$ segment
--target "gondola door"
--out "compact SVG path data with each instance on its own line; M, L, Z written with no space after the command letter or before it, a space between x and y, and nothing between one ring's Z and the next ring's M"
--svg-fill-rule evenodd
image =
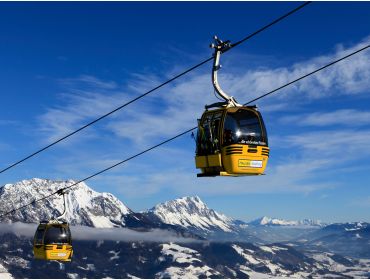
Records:
M196 157L195 159L196 163L196 167L201 169L202 173L197 175L200 177L205 176L215 176L219 175L223 168L222 165L221 152L222 126L224 115L224 110L220 110L206 111L198 122L197 146Z

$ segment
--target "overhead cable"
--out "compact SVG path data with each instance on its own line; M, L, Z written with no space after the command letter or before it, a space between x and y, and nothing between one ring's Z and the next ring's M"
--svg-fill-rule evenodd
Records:
M53 196L57 194L61 191L64 191L73 187L77 185L82 182L86 181L101 174L118 166L133 159L150 151L159 147L180 137L196 129L197 127L192 128L187 130L168 139L141 152L127 158L115 164L78 181L67 187L59 189L56 191L48 195L38 199L36 199L17 208L11 210L7 212L0 214L0 218L27 207L40 201L48 198ZM370 47L370 44L360 49L353 52L343 57L329 63L311 72L306 74L283 85L275 89L252 100L243 105L251 104L250 103L265 97L296 82L297 82L333 65L363 51L364 51Z
M184 71L170 79L164 82L150 90L127 102L118 107L111 111L92 121L81 127L58 139L44 147L15 162L4 168L0 170L0 174L39 154L44 151L61 142L81 131L93 125L103 119L109 116L144 97L159 89L168 84L190 72L212 60L214 58L211 57ZM244 42L253 37L296 12L311 3L311 0L302 4L294 9L283 15L256 31L247 36L233 45L228 49L230 49Z

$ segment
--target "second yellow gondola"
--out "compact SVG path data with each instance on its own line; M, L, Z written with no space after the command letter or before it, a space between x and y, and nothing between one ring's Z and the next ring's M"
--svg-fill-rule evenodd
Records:
M68 223L64 222L52 221L45 221L40 223L36 231L34 238L33 250L35 258L44 260L67 261L71 261L72 256L73 254L71 234Z
M34 237L33 247L33 251L35 259L50 261L61 261L66 262L70 262L73 254L72 243L72 238L70 228L68 223L61 219L66 215L67 210L66 203L66 193L65 189L61 189L56 193L63 196L63 203L64 209L60 216L56 218L49 221L42 221L37 228Z

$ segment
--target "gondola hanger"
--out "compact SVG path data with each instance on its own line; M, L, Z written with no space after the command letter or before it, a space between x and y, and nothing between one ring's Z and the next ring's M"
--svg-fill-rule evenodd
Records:
M58 190L57 193L59 196L63 196L63 207L64 207L63 211L59 216L54 219L57 221L58 221L65 217L67 211L67 207L66 196L68 193L69 192L64 189L60 189L62 190Z
M233 96L229 96L226 92L224 92L219 84L218 79L218 72L221 68L220 59L221 54L231 48L231 44L229 40L224 42L214 35L214 42L209 46L214 49L213 59L212 76L212 81L215 92L223 99L226 101L222 102L218 102L210 105L205 106L206 109L216 107L242 107L242 105L237 102Z
M244 106L238 103L234 97L228 95L220 86L218 80L218 72L221 67L220 62L220 56L231 47L230 41L224 42L215 36L214 43L209 46L214 49L212 73L212 82L215 92L225 101L214 103L210 105L205 105L205 110L202 116L198 121L198 131L196 141L196 153L195 158L196 168L200 169L201 173L197 174L198 177L262 175L266 167L269 155L268 139L266 130L261 113L257 110L256 106Z

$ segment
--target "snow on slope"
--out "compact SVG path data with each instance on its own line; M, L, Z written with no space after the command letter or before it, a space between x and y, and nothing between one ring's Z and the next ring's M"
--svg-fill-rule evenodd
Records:
M210 278L211 276L220 275L220 273L208 266L202 263L200 254L198 251L185 247L172 243L164 244L161 251L162 255L159 257L158 261L165 261L166 257L170 257L174 265L166 268L165 270L160 272L156 274L156 278L166 278L189 279L196 279L201 277L199 276ZM181 266L175 266L177 262Z
M324 224L319 221L317 221L309 219L305 219L298 221L293 221L281 219L266 217L268 216L264 216L260 218L259 218L248 223L248 224L258 226L307 226L318 227L322 227Z
M300 253L292 251L292 247L272 245L255 247L254 250L244 248L240 245L234 243L232 247L239 255L245 259L246 263L240 262L238 269L248 275L251 279L272 278L324 278L369 278L369 268L370 260L366 259L352 259L330 253L313 251L314 252L305 252L306 255L299 256ZM260 250L267 253L262 255Z
M347 223L337 224L332 224L333 227L337 226L340 227L341 225L343 226L345 231L359 231L365 229L370 228L370 224L366 222L351 222Z
M2 264L0 262L0 279L13 279L12 275L9 273L8 272Z
M288 270L281 264L272 262L272 258L266 258L266 256L261 256L260 254L256 254L253 250L248 250L244 249L239 246L234 244L232 245L233 249L247 261L245 265L239 267L252 278L254 277L261 278L282 277L288 277L292 272ZM271 253L273 256L275 253L275 251L287 250L286 248L274 246L275 248L267 246L261 246L258 248L265 252ZM269 269L269 273L265 274L260 273L256 274L257 272L252 269L252 267L258 267L260 266L264 266Z
M124 221L123 216L133 212L114 196L108 193L99 193L91 189L84 183L80 183L67 194L67 212L65 219L73 225L83 225L97 227L105 227L124 226ZM56 181L33 178L35 179L21 181L14 184L7 184L0 189L0 201L4 212L11 210L24 204L53 193L59 189L67 187L75 183L73 180L61 181ZM63 210L63 200L62 196L55 195L31 206L12 213L1 220L2 222L7 221L17 221L33 223L59 216Z
M154 215L164 223L174 225L179 225L188 228L195 228L206 231L219 230L226 232L232 232L232 228L233 220L207 207L207 205L197 196L192 197L184 197L156 205L156 206L147 212Z

